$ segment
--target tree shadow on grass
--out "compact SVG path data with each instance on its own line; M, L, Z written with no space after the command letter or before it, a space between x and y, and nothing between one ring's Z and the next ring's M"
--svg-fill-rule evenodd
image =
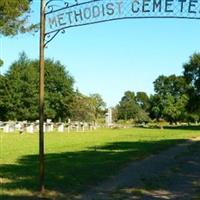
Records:
M3 192L0 197L3 199L21 199L31 199L74 199L71 197L82 199L77 195L109 177L110 176L116 174L118 170L131 160L141 159L149 155L154 154L171 146L186 140L162 140L160 141L118 142L111 143L104 146L96 146L84 151L57 153L50 153L45 155L45 180L46 188L50 193L44 198L40 198L37 192L39 187L38 184L38 155L29 155L19 158L16 164L4 164L0 165L0 175L2 178L1 189Z
M187 130L196 131L200 131L200 125L184 125L180 126L182 125L178 125L176 126L164 126L164 129L177 130Z

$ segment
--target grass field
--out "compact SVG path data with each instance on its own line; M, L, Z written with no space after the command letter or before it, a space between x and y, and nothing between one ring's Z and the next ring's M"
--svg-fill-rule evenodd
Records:
M182 142L186 139L200 135L200 130L191 128L183 129L136 129L100 129L93 132L81 133L51 133L45 134L45 154L46 174L45 179L47 192L45 199L60 199L64 195L64 199L71 196L80 194L80 193L108 177L117 173L118 170L124 166L130 161L140 159L156 153L178 143ZM0 196L3 199L40 199L37 192L38 188L38 134L26 134L20 135L16 133L12 134L8 134L0 133L1 141L1 152L0 169L1 185Z

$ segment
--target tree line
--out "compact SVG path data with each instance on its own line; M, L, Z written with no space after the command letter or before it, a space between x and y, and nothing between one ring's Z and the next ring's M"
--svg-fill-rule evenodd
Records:
M92 94L87 96L74 89L74 79L66 69L67 68L58 61L54 61L50 59L45 59L45 107L44 111L45 115L45 119L51 119L55 121L65 121L69 118L76 121L95 121L104 117L105 103L99 94ZM27 57L25 53L22 53L17 61L14 62L6 73L0 76L0 120L6 121L9 120L23 120L34 121L38 119L39 85L39 60L32 60Z
M196 122L200 121L200 54L195 53L190 57L189 62L183 65L183 73L179 76L173 75L167 76L161 75L153 82L154 86L155 94L149 96L144 92L139 92L135 93L131 91L126 91L117 106L113 110L113 117L115 121L124 120L132 120L136 123L146 123L154 120L158 120L162 119L171 123L182 122ZM106 111L106 105L100 94L92 94L88 96L83 94L77 90L74 90L74 79L66 69L60 62L49 59L45 59L45 119L51 119L55 121L65 121L69 118L78 121L103 121ZM38 119L38 101L39 97L38 93L39 87L39 61L29 59L25 53L21 53L19 59L12 64L7 72L0 76L0 120L23 120L34 121Z
M180 76L172 75L168 76L160 75L154 82L154 88L155 94L149 96L144 92L139 92L135 93L131 91L126 92L117 106L113 110L115 120L133 120L138 123L148 122L154 119L158 120L163 119L172 123L180 121L193 122L200 121L200 54L196 53L192 55L187 63L183 65L183 72ZM75 120L85 120L83 121L95 120L103 118L106 111L104 102L99 94L93 94L89 96L83 94L73 89L74 79L60 62L55 62L49 58L45 62L46 69L45 76L45 118L50 118L56 121L71 118ZM7 73L0 76L0 120L34 120L38 119L38 72L38 60L31 60L27 58L25 54L22 54L18 61L14 62ZM20 33L24 33L37 30L39 24L31 24L28 19L31 14L31 4L32 0L0 0L0 11L1 15L0 22L0 36L14 36ZM4 64L0 57L0 67Z
M154 82L154 88L155 94L149 96L144 92L139 92L135 93L131 91L126 91L124 95L119 103L114 109L114 116L116 121L121 120L131 120L131 119L137 123L148 122L155 120L159 121L161 119L167 121L171 123L184 122L200 122L200 54L195 52L190 58L188 62L183 65L183 72L180 76L172 75L168 76L160 75Z

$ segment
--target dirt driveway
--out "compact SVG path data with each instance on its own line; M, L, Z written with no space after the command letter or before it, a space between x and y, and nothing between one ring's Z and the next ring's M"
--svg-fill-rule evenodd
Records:
M84 194L81 199L92 200L135 200L133 199L152 200L156 199L163 200L167 199L188 200L200 200L200 137L198 138L192 139L187 142L180 144L175 147L169 149L160 153L160 154L152 156L144 160L131 163L131 164L124 169L116 176Z

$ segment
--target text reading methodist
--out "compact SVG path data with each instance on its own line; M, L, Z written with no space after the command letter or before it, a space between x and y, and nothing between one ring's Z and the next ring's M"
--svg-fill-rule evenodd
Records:
M58 30L67 28L71 27L84 25L96 23L113 20L131 18L157 18L161 17L166 18L174 17L179 18L189 18L200 19L200 0L97 0L83 3L76 5L66 7L46 14L46 23L47 21L46 30L47 33L54 32Z

